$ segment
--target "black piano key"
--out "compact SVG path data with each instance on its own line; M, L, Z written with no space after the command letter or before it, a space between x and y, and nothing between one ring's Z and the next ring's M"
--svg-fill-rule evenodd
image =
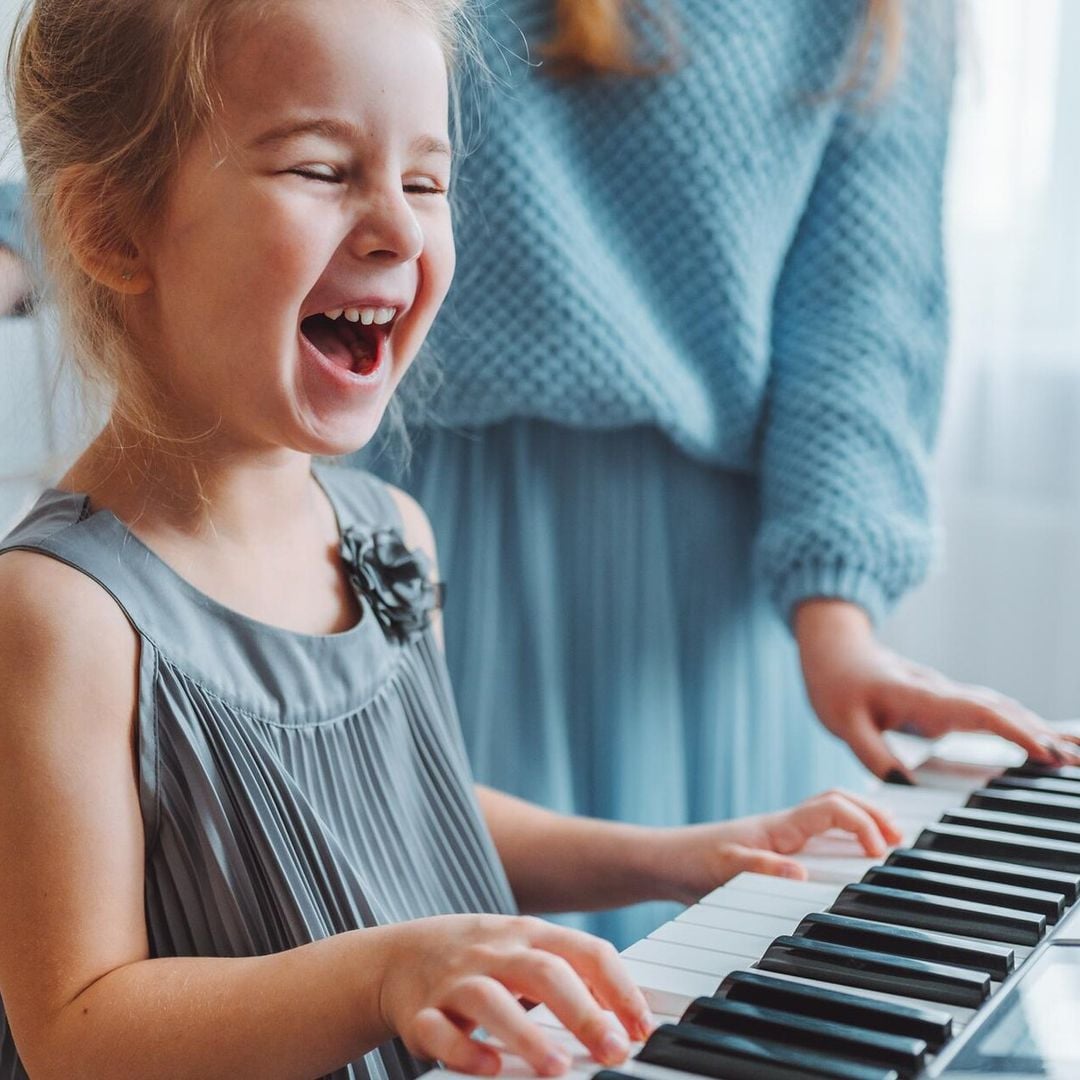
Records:
M1080 875L1006 862L961 855L956 853L904 848L896 849L887 857L885 865L913 868L973 878L979 881L995 882L1060 894L1069 905L1080 895Z
M785 935L776 939L755 966L759 969L919 999L976 1009L989 995L991 979L985 973L919 960Z
M828 910L837 914L898 924L922 929L1021 945L1036 945L1045 934L1046 919L1035 913L958 900L950 897L927 895L875 885L857 883L845 887Z
M902 1077L914 1077L925 1065L927 1044L920 1039L883 1033L840 1022L828 1021L743 1002L712 998L707 1005L692 1004L677 1026L690 1025L754 1037L771 1039L786 1045L811 1049L863 1062L895 1068Z
M824 912L807 915L793 932L795 936L920 959L931 960L949 965L983 971L993 979L1004 980L1014 967L1014 953L1006 946L988 944L964 943L940 934L930 933L914 928L850 917Z
M1020 834L944 824L936 824L927 827L919 834L913 846L918 849L948 852L1080 874L1080 845L1047 839L1024 836Z
M1064 899L1060 894L1024 888L994 882L978 881L965 877L896 866L873 867L864 875L862 882L927 894L941 895L986 904L1035 912L1044 916L1049 924L1056 923L1064 911Z
M1028 815L1065 821L1080 822L1080 795L1072 796L1018 789L983 788L972 792L965 805L970 808Z
M865 1080L901 1080L895 1069L856 1062L799 1047L792 1047L773 1040L715 1031L693 1025L669 1025L659 1026L636 1057L639 1061L725 1080Z
M1080 783L1080 766L1054 766L1037 764L1032 762L1027 762L1019 766L1011 767L1004 772L1004 777L1022 777L1026 776L1055 778L1065 780L1071 780Z
M727 976L717 991L717 997L756 1004L826 1020L838 1021L869 1029L923 1040L931 1052L938 1053L952 1036L952 1018L948 1013L925 1007L902 1005L773 977L753 971L737 971ZM711 998L700 998L693 1004L698 1005L709 1002Z
M1052 777L1019 777L1001 776L988 781L986 785L990 789L1013 790L1021 790L1074 797L1080 794L1080 783L1068 780L1062 780Z
M1004 813L990 810L960 808L944 812L940 823L1015 833L1080 845L1080 822L1066 822L1014 813Z

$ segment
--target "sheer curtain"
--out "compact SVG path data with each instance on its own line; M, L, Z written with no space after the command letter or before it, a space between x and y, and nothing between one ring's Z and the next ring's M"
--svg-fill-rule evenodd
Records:
M927 585L904 604L885 631L895 646L960 678L996 686L1054 718L1080 714L1080 402L1080 121L1074 106L1080 99L1080 68L1072 61L1080 43L1080 4L1073 0L978 0L965 8L948 192L948 233L953 289L953 351L938 467L939 514L945 535L943 558Z

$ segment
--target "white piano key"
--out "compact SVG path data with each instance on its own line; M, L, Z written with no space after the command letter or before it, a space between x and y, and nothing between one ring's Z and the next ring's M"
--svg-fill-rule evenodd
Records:
M560 1019L551 1011L550 1007L544 1004L540 1004L531 1009L528 1014L529 1018L542 1027L566 1030ZM681 1014L661 1013L651 1009L653 1017L657 1024L672 1023L677 1023L680 1018Z
M840 890L827 884L821 884L744 871L713 892L717 892L721 889L769 895L785 896L802 899L815 900L824 905L831 903Z
M721 888L716 890L701 900L698 906L715 907L748 912L794 918L800 918L813 911L821 910L821 902L811 898L769 895Z
M767 936L771 939L788 932L789 928L797 924L798 919L792 916L770 915L708 905L694 905L680 914L675 921L705 926L720 930L732 930L750 934Z
M857 858L844 857L833 854L813 854L804 851L792 856L807 870L811 883L847 884L859 881L868 870L883 863L883 859Z
M651 1009L657 1012L681 1015L693 999L702 996L710 996L715 993L719 981L708 975L680 970L630 958L624 958L623 962L636 983L641 989Z
M762 955L772 942L774 936L751 934L733 930L723 930L674 920L660 926L649 935L649 939L657 939L714 951L741 954L749 952L757 956Z
M639 960L691 972L715 976L714 988L735 967L746 966L754 962L761 955L753 952L737 953L721 952L650 937L636 942L622 953L623 958Z

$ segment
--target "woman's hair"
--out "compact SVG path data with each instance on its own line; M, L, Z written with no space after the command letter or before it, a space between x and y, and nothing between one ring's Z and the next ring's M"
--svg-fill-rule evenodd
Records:
M263 15L282 0L38 0L23 7L7 58L7 73L45 277L55 295L65 339L77 368L128 427L157 443L169 432L167 405L154 381L134 356L125 318L125 297L87 274L74 255L73 239L86 250L123 256L132 251L130 238L145 232L161 215L176 168L191 139L212 120L218 100L214 85L216 54L236 19ZM393 0L431 23L451 64L465 38L461 21L465 0ZM69 209L73 198L82 213L73 217Z
M555 0L557 30L543 53L548 66L556 75L571 76L593 74L651 75L669 70L677 63L678 41L675 19L670 11L657 11L640 0ZM900 0L866 0L866 15L855 47L852 68L837 91L844 93L859 85L873 57L878 57L873 92L883 92L896 73L903 39L903 22Z

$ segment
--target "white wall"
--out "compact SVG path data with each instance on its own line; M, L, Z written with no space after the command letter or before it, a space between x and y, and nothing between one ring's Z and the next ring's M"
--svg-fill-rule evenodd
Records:
M14 132L11 124L8 97L5 89L0 104L0 181L23 175L17 154L6 152L13 144ZM8 43L15 23L16 16L24 0L0 0L0 56L6 56Z

